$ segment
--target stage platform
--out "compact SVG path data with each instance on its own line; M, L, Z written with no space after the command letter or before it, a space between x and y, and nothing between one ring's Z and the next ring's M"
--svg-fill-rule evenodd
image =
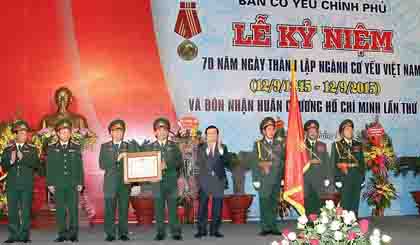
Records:
M160 242L153 241L155 231L153 226L146 227L133 224L129 226L131 241L127 242L118 241L108 244L178 244L193 245L204 244L213 245L217 244L230 245L270 245L272 241L279 237L271 236L263 237L257 236L259 228L257 223L251 223L243 225L235 225L227 223L221 228L226 238L220 239L207 237L200 240L194 238L193 236L196 231L194 225L188 224L183 225L184 241L180 242L175 242L170 239ZM391 217L370 218L370 228L376 227L393 237L392 245L416 245L420 244L420 217L416 216L395 216ZM80 231L79 244L106 244L104 240L103 225L97 225L91 227L86 223L81 225ZM48 244L54 244L53 240L56 234L54 226L46 228L37 228L32 231L32 244L37 244L41 245ZM287 221L278 223L281 228L295 229L296 221ZM6 239L8 234L6 225L0 225L0 238L2 243Z

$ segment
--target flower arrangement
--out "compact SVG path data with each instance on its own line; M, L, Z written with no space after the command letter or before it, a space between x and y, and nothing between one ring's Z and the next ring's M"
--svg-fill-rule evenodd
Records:
M5 191L5 182L0 182L0 219L7 215L7 197Z
M6 147L15 140L15 134L13 134L12 129L12 125L14 124L14 120L10 122L0 122L0 159ZM5 191L5 184L4 180L6 179L7 175L7 174L0 166L0 218L1 218L7 215L7 199Z
M358 222L354 212L345 210L338 206L336 207L332 200L327 200L319 216L314 214L308 217L304 216L299 217L297 227L299 231L298 233L287 230L283 230L283 239L280 241L274 241L271 245L334 245L364 245L370 244L375 245L390 244L392 238L386 234L382 234L378 229L375 229L372 234L368 237L369 224L368 220L363 219Z
M10 143L14 141L15 137L15 133L14 135L12 131L12 125L15 123L13 122L0 122L0 156L2 155L4 150Z
M396 169L396 159L392 144L390 137L386 134L384 129L377 118L373 123L366 125L366 128L362 134L362 140L363 144L365 161L369 170L371 170L373 176L369 180L366 190L363 194L363 198L367 201L369 205L375 207L374 215L382 216L385 208L389 208L391 205L391 201L397 199L398 197L395 187L388 179L388 172Z
M375 176L370 178L366 190L363 194L363 198L368 202L369 206L373 206L376 208L374 215L379 216L383 216L383 209L391 207L391 201L397 199L398 197L396 190L393 184L388 181L388 179L380 176Z

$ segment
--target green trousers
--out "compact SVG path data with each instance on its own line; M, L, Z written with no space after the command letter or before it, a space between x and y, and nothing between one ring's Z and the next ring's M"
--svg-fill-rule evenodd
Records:
M306 215L314 214L318 214L320 213L321 203L320 194L318 189L315 185L322 185L324 184L320 180L316 179L315 181L309 178L305 177L304 182L304 203Z
M8 208L8 224L9 238L13 240L25 240L29 239L29 234L31 222L32 191L32 187L27 187L29 188L9 189L7 190Z
M350 211L354 211L357 215L359 208L360 197L361 189L361 185L363 181L363 177L359 170L356 168L350 168L348 172L343 178L343 186L341 189L341 205L344 209Z
M128 236L128 220L129 198L129 189L126 185L122 184L117 187L116 195L105 195L105 215L104 226L106 235L115 237L116 231L115 219L117 207L118 209L118 236Z
M79 199L79 194L77 190L76 186L67 186L65 187L56 187L55 196L54 194L56 205L56 217L58 228L58 235L61 237L78 237L79 223L78 211ZM66 221L68 216L69 223L68 226Z
M264 182L262 182L262 186L258 192L259 196L260 216L260 226L262 231L278 231L277 223L277 219L278 213L277 214L278 203L280 192L280 183L275 183L274 185L264 186Z
M177 185L177 178L173 176L164 176L161 181L157 183L153 183L154 203L157 232L164 235L166 231L164 221L165 223L165 204L167 204L168 211L169 215L169 222L170 230L172 235L180 235L181 231L177 214L177 194L178 190Z

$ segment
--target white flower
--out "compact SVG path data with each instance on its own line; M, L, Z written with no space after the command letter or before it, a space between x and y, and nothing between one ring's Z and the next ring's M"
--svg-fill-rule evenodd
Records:
M319 234L323 234L326 230L326 226L324 224L320 224L315 227L317 233Z
M336 220L335 220L331 223L330 228L332 231L336 231L340 229L340 222Z
M356 222L356 217L354 212L352 211L348 212L344 210L343 213L343 217L344 223L347 225L351 225L355 220Z
M380 237L372 235L371 235L369 239L371 245L380 245L381 241Z
M324 211L322 211L320 215L322 217L326 217L329 215Z
M297 229L302 230L306 229L305 228L305 225L298 223L297 225Z
M278 245L280 244L276 241L274 241L270 244L273 245Z
M392 239L393 238L387 235L382 235L382 240L381 238L382 242L386 243L390 243Z
M344 237L343 233L339 231L335 231L337 232L334 232L334 239L337 241L341 241Z
M281 243L281 245L289 245L289 241L287 240L282 240Z
M303 215L298 218L298 222L303 225L307 224L308 220L309 219L305 216L307 215Z
M290 232L287 237L289 237L287 238L291 241L293 241L297 239L297 236L295 232Z
M350 210L349 215L353 221L356 221L356 216L354 212L355 211L351 211Z
M322 224L327 224L329 221L328 217L326 216L322 216L320 220Z
M376 237L380 237L381 234L379 229L374 229L372 233L373 236Z
M332 210L335 206L333 201L331 200L327 200L326 203L326 207L328 210Z

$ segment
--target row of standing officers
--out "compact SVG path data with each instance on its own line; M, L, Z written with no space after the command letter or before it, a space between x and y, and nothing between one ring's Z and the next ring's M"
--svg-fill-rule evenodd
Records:
M304 128L306 134L305 145L310 161L310 166L304 176L305 209L307 214L318 213L321 205L320 194L323 188L333 184L341 191L341 204L344 209L358 211L361 187L364 180L364 160L361 142L354 140L353 133L354 123L348 119L342 122L339 127L341 138L333 143L330 156L325 143L319 140L319 123L315 120L310 120L305 123ZM56 204L56 214L58 233L55 242L78 241L79 225L78 216L79 193L84 189L84 176L81 146L71 140L72 128L71 121L64 119L58 122L55 129L59 140L47 147L47 183L49 191L54 193ZM12 129L16 136L16 142L6 148L1 160L1 166L8 172L7 183L7 193L9 213L8 220L9 237L4 243L23 242L30 242L30 214L32 198L33 171L40 163L36 148L27 142L29 126L25 121L18 121ZM104 172L104 182L103 186L105 211L105 241L111 242L115 240L129 241L128 230L128 214L130 185L124 184L123 171L123 160L127 153L140 150L124 140L126 125L124 121L118 119L111 122L108 128L111 140L101 145L99 157L99 166ZM252 184L259 194L260 218L260 235L282 235L277 226L277 207L284 173L285 151L284 139L277 132L275 119L266 116L260 124L261 139L255 142L253 152ZM223 196L226 180L225 168L230 161L227 147L221 141L218 128L212 125L205 129L206 142L198 147L196 164L199 168L198 182L199 188L199 206L196 239L208 235L208 198L213 197L212 217L209 229L211 236L219 238L224 236L220 231ZM156 141L142 146L141 151L160 151L163 169L161 181L151 183L155 201L156 240L164 240L167 235L165 223L165 206L168 206L170 234L174 240L182 240L182 233L176 213L176 203L178 191L177 184L179 170L183 163L181 152L177 144L169 139L170 123L166 118L158 118L153 124ZM118 212L118 226L115 218Z

